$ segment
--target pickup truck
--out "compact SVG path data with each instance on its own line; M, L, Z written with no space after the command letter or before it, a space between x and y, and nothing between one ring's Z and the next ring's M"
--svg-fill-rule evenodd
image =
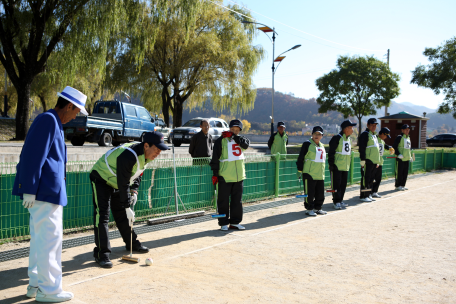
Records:
M63 125L66 138L71 141L73 146L81 146L86 142L94 142L101 146L107 146L111 145L116 146L130 141L141 140L142 135L147 132L153 131L157 128L154 123L155 120L143 106L113 100L111 101L97 101L94 106L93 111L91 116L78 116L73 120Z

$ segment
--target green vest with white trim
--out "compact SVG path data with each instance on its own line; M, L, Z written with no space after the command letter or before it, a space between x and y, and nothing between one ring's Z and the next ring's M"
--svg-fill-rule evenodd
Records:
M143 154L139 156L130 147L138 142L134 142L132 143L128 143L118 147L112 149L106 152L96 163L93 167L91 171L97 171L101 177L105 180L107 184L113 188L118 189L116 170L117 166L117 159L121 153L127 150L131 151L135 156L137 161L135 165L133 166L131 175L130 186L136 178L144 171L146 165L149 161L145 159L145 155Z
M383 157L385 150L385 142L379 137L378 136L379 142L378 141L379 146L379 149L380 161L379 165L382 166L384 163L384 157Z
M411 158L411 143L410 136L408 136L404 134L402 134L402 137L400 142L398 146L399 152L399 153L403 155L402 161L409 161Z
M219 157L220 163L219 176L222 176L226 182L238 182L246 179L245 166L244 161L245 157L244 153L244 149L237 144L233 139L229 138L223 138L222 141L222 152L220 158Z
M343 135L339 134L340 137L339 144L336 150L335 159L335 164L337 167L339 171L349 171L351 163L351 143L350 136L347 137L344 133Z
M278 131L274 137L274 140L271 149L271 154L275 154L278 153L283 154L287 154L287 150L286 146L288 138L288 135L284 132L283 136L282 137Z
M304 158L304 165L303 172L308 174L315 180L325 180L325 170L326 152L324 146L320 141L318 145L311 139L308 141L311 143L306 154Z
M378 137L376 133L372 133L370 130L368 133L368 141L366 149L366 159L367 159L371 160L373 164L379 164L380 162L380 155L379 150Z

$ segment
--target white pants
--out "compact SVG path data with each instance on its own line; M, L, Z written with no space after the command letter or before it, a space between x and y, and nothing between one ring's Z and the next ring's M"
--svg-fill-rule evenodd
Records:
M30 218L30 233L31 237L28 273L29 277L29 285L34 287L38 286L44 294L56 294L62 292L62 272L61 261L62 245L63 225L62 220L63 208L62 206L40 201L35 201L33 207L29 208Z

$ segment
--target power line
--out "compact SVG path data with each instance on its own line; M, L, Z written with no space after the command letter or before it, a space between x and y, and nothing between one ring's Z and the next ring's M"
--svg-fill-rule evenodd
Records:
M212 2L212 3L224 8L237 14L253 20L258 21L255 18L242 14L231 9L227 7L217 3L210 0L208 0L206 1Z
M377 52L382 51L384 50L377 50L360 48L342 44L311 34L301 30L288 25L279 21L278 21L266 16L252 10L239 4L234 1L230 0L226 0L240 6L254 13L264 17L278 23L288 27L295 30L311 36L325 41L343 46L356 49L367 51L373 51Z

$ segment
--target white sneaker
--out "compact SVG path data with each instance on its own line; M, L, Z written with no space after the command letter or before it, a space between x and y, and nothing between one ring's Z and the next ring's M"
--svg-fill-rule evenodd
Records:
M381 198L381 197L378 193L374 193L370 196L377 198Z
M239 224L230 224L229 227L229 229L244 230L245 230L245 227Z
M398 191L403 191L404 189L403 188L399 186L400 187L396 187L395 190Z
M342 202L340 203L341 205L341 207L346 207L350 206L346 203Z
M325 215L328 213L326 211L320 210L314 210L315 213L319 215Z
M408 188L404 187L402 187L403 192L404 190L408 190Z
M38 290L38 287L33 287L29 285L28 284L26 296L29 298L35 298Z
M372 196L371 194L369 197L369 199L372 201L376 201Z
M306 212L305 213L310 216L316 216L317 214L312 210L306 210Z
M342 209L342 208L340 203L336 203L335 205L334 203L334 209L338 210Z
M225 226L221 226L220 230L224 231L228 231L228 225L223 225Z
M40 289L38 289L35 300L37 302L57 303L62 302L68 301L74 298L74 294L70 292L61 291L63 292L56 294L46 294L42 293Z
M363 202L372 202L372 200L367 197L359 199Z

